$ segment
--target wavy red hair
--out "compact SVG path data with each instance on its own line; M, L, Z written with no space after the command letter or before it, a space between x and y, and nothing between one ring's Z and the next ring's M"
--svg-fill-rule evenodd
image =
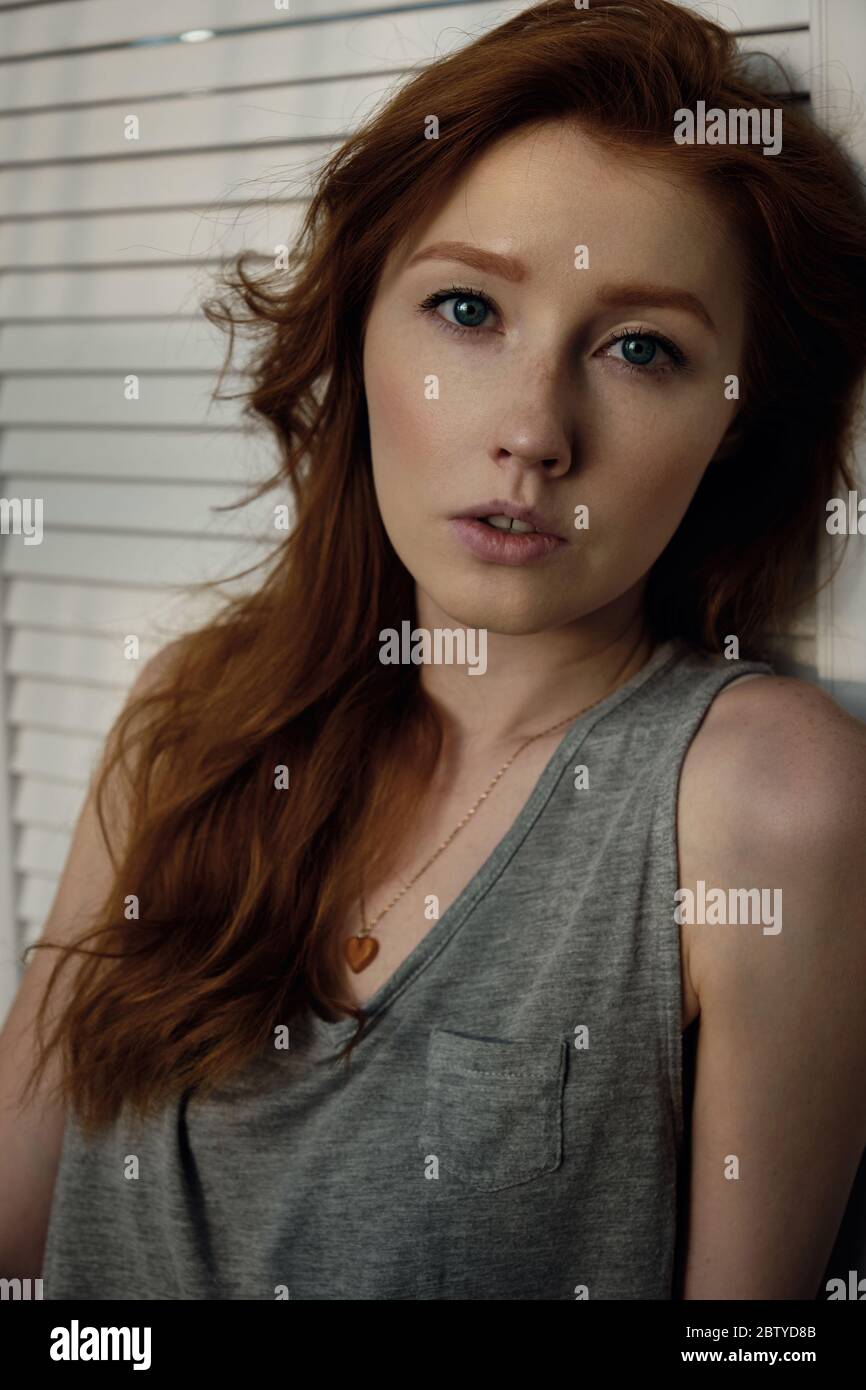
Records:
M244 255L225 271L225 294L207 303L206 314L230 330L229 359L237 330L256 339L245 410L270 427L279 445L281 468L257 490L290 485L297 519L254 593L227 602L215 620L176 643L113 728L97 784L105 838L107 788L122 786L129 828L116 862L114 882L90 933L59 951L39 1023L61 972L75 961L75 988L41 1047L32 1085L55 1047L63 1051L63 1094L88 1130L110 1122L125 1102L143 1113L188 1090L204 1095L272 1045L274 1027L311 1008L328 1017L352 1012L363 1028L364 1014L341 1001L339 939L362 880L372 884L392 864L437 760L441 731L414 668L380 665L378 631L414 617L414 585L383 531L373 486L361 362L364 327L384 260L480 154L506 133L532 122L576 118L593 138L652 166L691 174L747 250L749 296L743 403L723 462L710 465L676 534L652 568L646 614L658 641L674 634L712 652L734 631L743 655L756 655L803 595L802 570L835 489L854 486L848 462L866 359L866 207L857 175L843 151L795 102L764 91L726 31L667 0L595 0L585 12L568 0L549 0L420 71L327 161L318 178L290 270L254 272ZM700 100L712 107L784 106L784 148L772 158L753 145L675 145L674 112ZM439 140L422 138L428 114L440 117ZM275 768L289 767L290 790L275 790ZM138 896L140 919L126 920L124 899Z

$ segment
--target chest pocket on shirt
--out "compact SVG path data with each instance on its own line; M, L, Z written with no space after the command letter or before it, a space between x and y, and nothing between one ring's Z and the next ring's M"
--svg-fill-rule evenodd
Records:
M562 1159L562 1098L567 1052L566 1041L555 1036L534 1041L479 1038L435 1028L430 1034L420 1144L426 1157L435 1155L442 1177L451 1177L473 1189L495 1191L529 1181L558 1167Z

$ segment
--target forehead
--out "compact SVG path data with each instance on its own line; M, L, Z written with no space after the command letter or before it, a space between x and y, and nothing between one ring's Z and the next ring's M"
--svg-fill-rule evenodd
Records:
M417 224L392 258L388 278L398 275L418 248L438 240L467 240L488 249L514 253L529 263L530 279L574 277L574 246L587 245L590 266L601 275L652 281L665 274L670 283L694 291L724 320L724 306L740 298L742 261L738 239L719 206L695 180L668 164L650 168L633 155L603 147L577 122L562 120L523 128L504 137L478 157L433 211Z

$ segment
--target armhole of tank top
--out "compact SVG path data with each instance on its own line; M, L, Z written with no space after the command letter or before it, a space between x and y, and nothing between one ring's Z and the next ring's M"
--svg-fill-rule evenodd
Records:
M653 800L650 843L652 854L662 866L662 876L670 892L670 922L674 932L657 931L655 946L655 970L659 1000L659 1020L663 1035L660 1041L666 1056L675 1135L679 1154L684 1152L686 1099L684 1092L684 1066L682 981L683 957L680 927L673 919L676 903L673 895L679 886L680 871L678 810L681 775L687 753L705 720L715 699L732 685L751 678L776 674L771 670L737 673L709 690L694 720L689 719L689 736L674 738L675 756L671 767L659 781Z
M753 679L762 678L766 678L775 674L773 671L767 672L746 672L738 674L734 676L717 690L707 706L707 713L714 699L719 695L730 688L737 683Z

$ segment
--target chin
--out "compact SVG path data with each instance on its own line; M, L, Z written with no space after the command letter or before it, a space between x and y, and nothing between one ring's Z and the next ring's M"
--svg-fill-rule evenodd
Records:
M441 625L451 624L486 630L491 633L512 636L532 635L568 621L573 615L560 613L554 604L542 595L500 593L492 595L486 595L468 587L444 592L436 586L428 586L419 580L419 585L442 613Z

